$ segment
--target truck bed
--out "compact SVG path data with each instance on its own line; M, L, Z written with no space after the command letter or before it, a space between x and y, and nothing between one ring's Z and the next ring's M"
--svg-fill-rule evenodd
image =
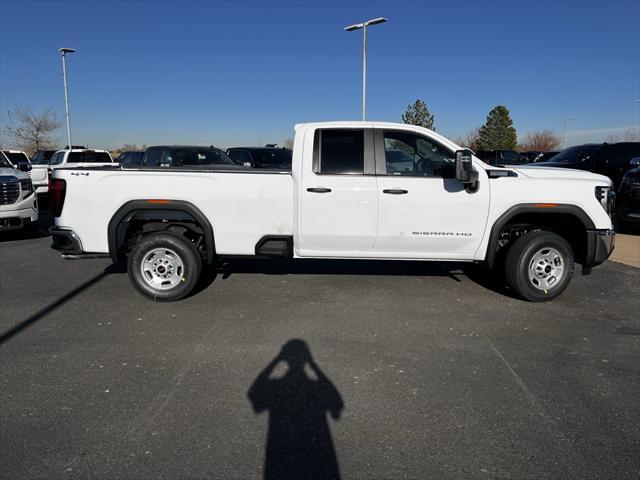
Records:
M129 201L138 200L176 200L189 202L198 208L210 221L214 232L218 231L226 233L216 237L215 249L217 254L236 255L253 255L258 241L265 235L293 235L293 180L290 172L262 170L217 168L213 169L115 169L111 167L58 169L55 177L67 180L65 207L56 223L58 227L72 226L79 237L85 252L108 252L108 237L107 232L109 221L120 207Z

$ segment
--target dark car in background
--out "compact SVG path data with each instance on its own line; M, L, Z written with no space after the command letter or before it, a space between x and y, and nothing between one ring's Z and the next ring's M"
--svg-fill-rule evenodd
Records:
M544 152L540 154L537 158L532 161L536 163L544 162L548 161L560 153L562 152L560 151L547 151L549 152Z
M148 148L145 152L143 157L141 166L148 167L175 168L187 167L188 168L240 168L234 161L229 158L225 152L212 146L177 146L153 146Z
M292 151L286 148L268 147L233 147L227 149L226 153L236 164L261 169L270 169L291 170L292 158Z
M142 165L144 155L145 151L124 151L119 155L115 161L121 165L121 166L125 166Z
M544 153L540 151L527 151L525 152L520 152L520 154L527 162L531 163L536 162L539 157Z
M622 230L632 226L640 227L640 158L634 158L632 162L636 167L629 170L625 173L621 180L616 199L616 216L615 216L617 227Z
M619 143L586 144L568 148L544 163L544 167L553 167L579 169L608 176L612 180L616 191L620 184L622 177L632 166L631 159L640 156L640 142L623 142Z
M517 165L529 163L526 157L521 156L519 153L513 150L479 150L476 154L476 156L489 165Z

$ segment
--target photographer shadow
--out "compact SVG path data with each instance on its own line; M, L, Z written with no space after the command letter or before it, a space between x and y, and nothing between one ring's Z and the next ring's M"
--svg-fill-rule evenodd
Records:
M328 412L335 421L339 419L344 406L341 396L336 388L315 363L305 342L298 339L288 340L281 351L257 377L248 391L248 398L257 414L268 410L269 418L264 469L264 478L268 480L277 479L340 479L338 463L327 417ZM279 378L271 378L280 363L286 364L287 372ZM309 377L306 370L313 375L315 379Z

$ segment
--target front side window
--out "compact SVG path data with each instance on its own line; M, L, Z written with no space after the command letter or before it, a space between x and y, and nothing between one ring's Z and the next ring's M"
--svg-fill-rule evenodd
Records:
M320 135L319 168L319 173L324 174L364 174L364 130L322 130Z
M427 138L410 132L394 131L384 131L384 140L386 170L388 175L424 176L429 177L452 177L454 173L455 158L453 152Z

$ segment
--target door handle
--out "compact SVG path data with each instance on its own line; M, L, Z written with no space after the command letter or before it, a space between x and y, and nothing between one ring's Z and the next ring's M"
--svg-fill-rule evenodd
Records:
M389 194L398 195L407 194L408 192L407 190L401 189L386 189L382 191L384 192L382 193Z
M316 193L327 193L331 192L331 189L329 188L320 187L317 187L313 188L307 188L308 193L309 192Z

